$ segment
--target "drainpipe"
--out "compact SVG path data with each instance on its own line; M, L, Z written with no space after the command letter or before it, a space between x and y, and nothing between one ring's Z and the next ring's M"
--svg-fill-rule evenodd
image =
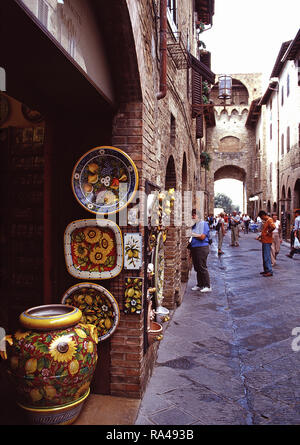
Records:
M163 99L166 95L167 86L166 81L167 75L167 68L166 70L167 64L167 0L160 0L160 88L159 92L156 95L157 100Z

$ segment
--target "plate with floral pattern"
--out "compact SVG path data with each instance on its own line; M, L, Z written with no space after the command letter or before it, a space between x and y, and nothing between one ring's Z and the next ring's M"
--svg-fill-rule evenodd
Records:
M81 322L85 324L91 324L97 327L99 341L103 341L112 335L117 328L120 318L120 313L118 303L110 292L99 284L83 282L83 283L77 284L68 289L63 296L61 302L63 304L70 305L80 309L83 315L82 314Z
M95 220L90 219L78 220L71 223L67 226L64 236L64 245L65 259L68 272L74 277L82 279L93 279L100 280L113 278L119 274L123 267L124 256L123 249L123 241L121 231L118 225L110 220L96 218Z
M138 171L132 159L123 151L118 148L109 146L101 146L92 149L79 159L74 168L72 175L72 187L73 193L78 202L88 211L95 214L108 214L117 213L131 202L138 188Z

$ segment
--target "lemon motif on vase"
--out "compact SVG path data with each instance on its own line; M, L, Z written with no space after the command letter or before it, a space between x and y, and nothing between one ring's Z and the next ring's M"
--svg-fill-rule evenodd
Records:
M69 363L68 368L68 369L71 375L74 375L78 373L80 365L79 364L78 360L73 360ZM88 352L93 352L93 344L92 342L92 346L90 351Z

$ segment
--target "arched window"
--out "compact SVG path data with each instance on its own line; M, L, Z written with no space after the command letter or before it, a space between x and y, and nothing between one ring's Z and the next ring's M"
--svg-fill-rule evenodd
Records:
M222 152L238 152L241 150L241 146L240 139L236 137L232 136L226 136L221 139L219 145L219 151Z

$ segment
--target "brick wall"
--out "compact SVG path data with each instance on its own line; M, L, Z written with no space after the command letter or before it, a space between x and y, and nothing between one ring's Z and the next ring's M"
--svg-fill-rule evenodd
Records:
M199 149L195 134L195 123L191 117L187 85L187 71L177 69L170 57L168 57L167 74L167 96L159 101L155 98L159 88L159 63L156 56L159 52L158 18L153 7L157 2L127 0L136 47L128 52L135 51L141 80L142 99L139 103L130 101L121 103L115 116L113 124L112 145L124 150L135 161L139 174L139 190L145 191L146 181L150 181L163 189L173 187L181 194L185 190L192 190L194 196L200 180L199 163ZM137 398L142 396L154 366L159 342L155 342L147 348L144 347L144 337L147 327L144 321L147 304L141 315L124 315L123 307L124 280L126 276L144 276L145 263L139 273L124 271L111 283L113 293L116 297L120 306L121 316L119 327L111 338L111 394L121 396ZM175 309L183 281L187 281L191 266L191 262L186 250L187 238L185 228L177 225L173 221L169 228L165 245L165 257L164 306L170 309ZM178 7L179 27L181 22L189 23L193 1L184 5L179 3ZM123 233L141 231L144 240L145 231L142 224L137 228L128 226L121 229ZM173 159L172 169L169 160ZM184 168L184 156L186 160Z

